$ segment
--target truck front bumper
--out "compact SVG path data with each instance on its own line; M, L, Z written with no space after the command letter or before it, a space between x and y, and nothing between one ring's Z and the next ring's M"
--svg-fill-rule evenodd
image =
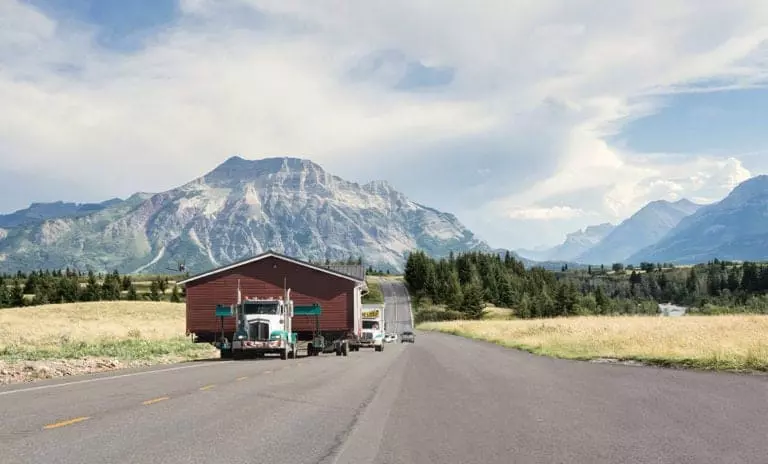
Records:
M272 340L268 341L236 341L232 343L232 348L233 350L266 352L277 353L284 351L286 345L283 340Z

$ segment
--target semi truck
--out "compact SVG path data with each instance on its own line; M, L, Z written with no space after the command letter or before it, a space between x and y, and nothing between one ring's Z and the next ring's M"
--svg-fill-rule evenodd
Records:
M355 348L357 338L352 333L333 331L323 333L320 320L322 309L318 303L305 306L296 306L290 297L290 289L287 289L282 297L253 298L249 297L241 298L239 291L237 304L229 306L219 305L216 309L216 315L221 318L222 333L220 339L215 344L220 350L222 358L239 359L264 356L268 354L277 354L283 360L294 358L302 354L309 356L316 356L324 352L335 352L337 356L345 356ZM314 319L314 328L310 331L293 331L293 319L298 316L309 317ZM225 317L235 317L235 331L231 343L227 340L223 331L223 321Z
M362 310L362 327L361 334L358 341L358 347L373 348L378 352L383 351L384 347L385 330L383 318L383 305L363 305Z

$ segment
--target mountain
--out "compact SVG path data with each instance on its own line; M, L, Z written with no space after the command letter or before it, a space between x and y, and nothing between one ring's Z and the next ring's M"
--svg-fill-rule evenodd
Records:
M87 215L118 204L124 200L116 198L99 203L66 203L61 201L46 203L33 203L27 208L19 210L9 214L0 215L0 228L9 228L39 223L49 219Z
M207 174L175 189L155 194L139 194L86 215L54 217L35 223L0 229L0 271L37 268L90 267L99 270L117 269L123 272L161 272L182 260L192 273L227 264L271 249L304 259L335 260L362 255L369 265L402 270L406 252L418 248L434 256L472 250L489 251L490 247L476 237L452 215L413 202L382 180L360 185L336 177L309 160L294 158L273 158L249 160L234 156Z
M704 262L718 258L722 260L768 260L768 176L762 175L750 179L740 184L725 198L717 203L702 207L694 214L684 219L661 240L633 254L629 259L633 262L649 261L654 262L668 262L684 264Z
M611 264L617 262L626 262L628 258L638 251L658 241L676 226L684 218L696 212L702 206L684 199L674 202L662 200L651 202L617 226L596 245L574 258L576 262L592 264Z
M572 233L567 234L566 239L563 243L555 247L543 250L517 250L518 254L532 260L543 261L561 261L565 262L572 261L604 239L616 226L609 223L597 224Z

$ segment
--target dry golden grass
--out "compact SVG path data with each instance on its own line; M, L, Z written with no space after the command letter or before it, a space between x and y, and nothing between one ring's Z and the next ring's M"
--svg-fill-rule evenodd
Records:
M498 307L491 305L487 305L485 308L485 319L498 320L505 320L510 318L513 314L513 310L509 308Z
M488 341L538 354L571 359L592 359L605 358L623 360L635 360L653 364L686 366L709 369L768 371L768 316L746 315L725 315L721 316L688 316L675 318L640 316L602 317L583 317L537 320L452 321L420 324L419 329L439 331Z
M181 303L137 301L111 301L48 305L0 310L0 358L15 359L37 359L70 358L84 356L106 356L128 359L138 358L145 359L162 356L196 357L204 351L210 351L206 345L194 345L185 338L185 305Z

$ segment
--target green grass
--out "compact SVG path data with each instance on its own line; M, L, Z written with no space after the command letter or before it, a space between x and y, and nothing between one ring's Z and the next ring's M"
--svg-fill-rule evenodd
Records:
M72 359L80 359L88 357L94 357L115 359L123 361L142 360L154 360L159 358L168 357L183 359L191 359L206 358L212 355L211 346L203 344L195 344L183 336L165 340L127 339L104 339L93 341L64 341L57 347L36 347L32 345L9 345L0 349L0 359L8 361L26 361Z
M217 351L207 344L195 344L185 337L185 305L180 303L140 301L101 301L48 305L0 310L0 361L12 362L21 361L94 358L106 358L129 361L134 360L171 360L180 361L215 356Z
M369 293L362 298L362 303L367 304L384 303L384 297L381 288L380 284L377 279L369 278L367 282Z

